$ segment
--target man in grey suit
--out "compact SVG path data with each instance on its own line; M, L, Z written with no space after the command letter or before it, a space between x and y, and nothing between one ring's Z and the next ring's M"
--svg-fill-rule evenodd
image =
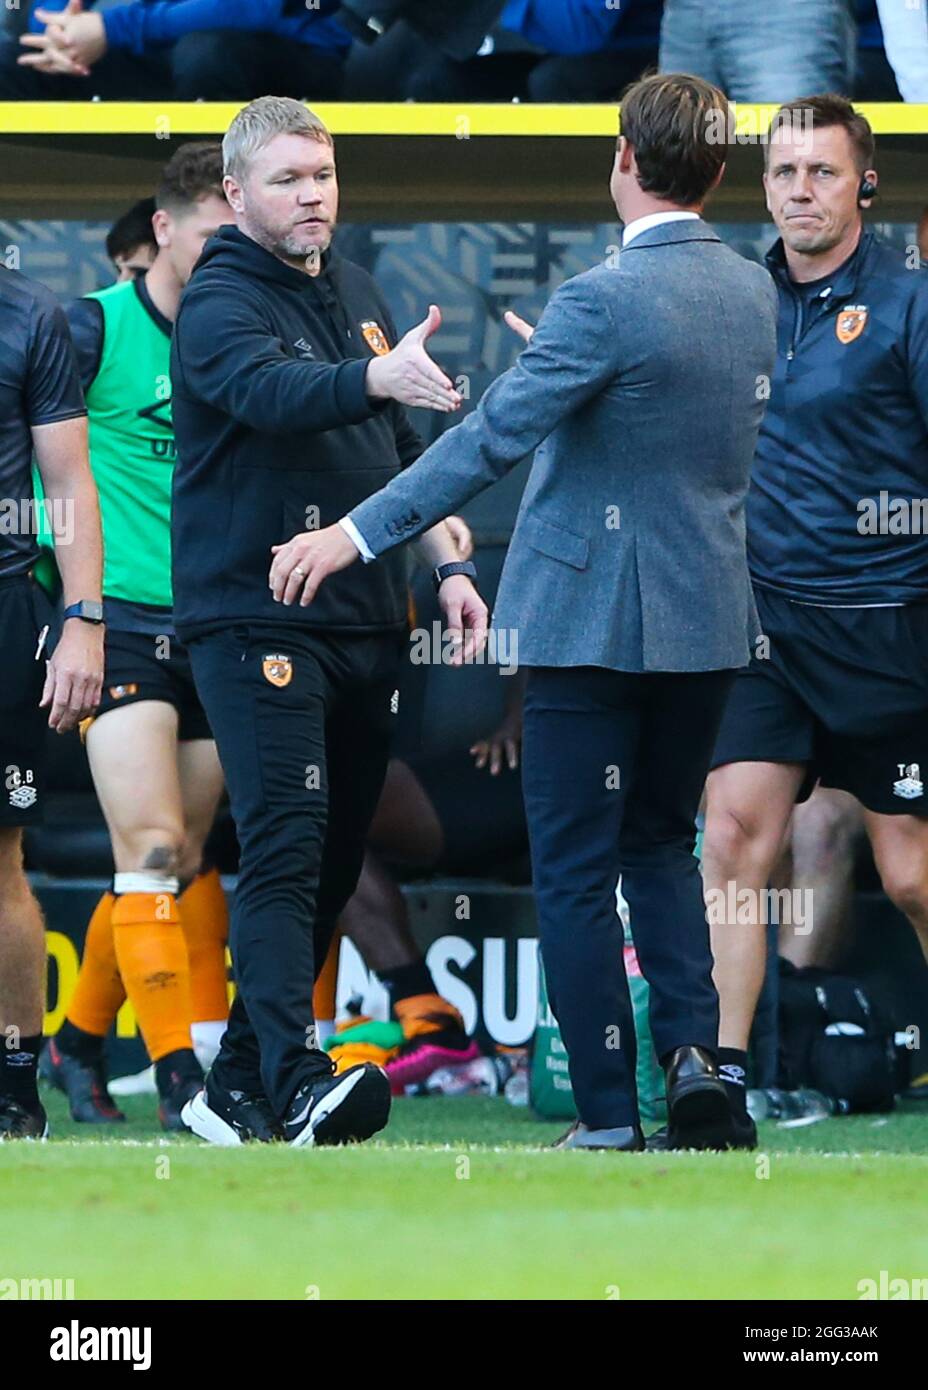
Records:
M758 628L746 563L743 503L775 354L776 293L768 272L728 249L698 214L723 175L729 114L723 94L698 78L665 74L641 80L626 95L610 190L625 231L618 263L599 266L559 287L534 331L512 319L530 341L513 368L493 384L469 418L443 435L418 461L331 528L297 536L276 551L269 578L277 600L309 604L327 574L411 540L496 480L537 447L500 585L493 626L514 633L527 675L523 774L541 944L551 1002L565 1039L579 1119L559 1143L570 1148L642 1149L636 1094L634 1031L614 895L620 873L643 971L651 986L651 1028L666 1073L671 1147L724 1147L737 1141L716 1063L718 1004L694 842L696 812L733 670L746 665Z

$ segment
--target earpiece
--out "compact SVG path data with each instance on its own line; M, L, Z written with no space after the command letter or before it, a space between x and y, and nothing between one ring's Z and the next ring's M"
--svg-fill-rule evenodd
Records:
M858 203L871 199L879 195L877 185L872 182L864 175L861 179L858 196Z

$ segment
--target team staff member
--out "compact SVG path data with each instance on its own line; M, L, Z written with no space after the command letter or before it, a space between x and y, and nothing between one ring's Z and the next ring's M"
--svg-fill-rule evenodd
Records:
M744 904L758 905L779 854L794 803L807 797L816 780L858 797L884 889L912 923L928 953L928 540L917 519L928 490L928 275L863 228L861 212L875 194L874 142L869 123L842 98L824 96L787 105L773 119L764 180L767 203L781 236L767 258L779 292L779 349L770 400L760 434L748 504L748 556L769 654L762 648L736 682L718 739L708 790L704 861L707 890L737 887L738 920L714 924L713 943L721 1005L721 1063L746 1145L756 1138L744 1105L745 1052L766 963L764 925L743 922ZM881 497L892 501L894 517L881 516Z
M101 592L102 546L97 496L88 464L86 412L65 314L45 287L0 264L0 493L4 497L7 524L0 528L0 648L3 654L3 678L0 682L0 766L5 770L0 799L0 1106L0 1139L44 1137L47 1121L35 1087L45 1001L45 946L43 920L22 868L22 828L38 822L43 812L45 727L43 708L50 708L48 726L61 733L72 729L99 701L103 667ZM65 607L63 630L51 659L44 660L49 624L41 594L31 575L39 554L31 465L33 451L44 487L47 509L58 546ZM11 503L16 523L9 525Z
M357 1066L335 1080L329 1058L315 1046L311 996L338 915L357 885L367 829L383 784L400 648L405 628L406 576L402 562L379 574L348 575L314 611L280 609L267 583L272 551L301 527L327 524L415 459L421 447L398 402L452 411L461 400L424 348L441 319L436 309L391 351L394 330L384 301L368 275L330 249L339 205L333 143L323 124L296 100L267 97L246 106L224 137L225 189L237 223L210 241L183 299L175 330L172 369L178 459L174 483L173 545L177 631L189 646L196 683L218 744L242 853L230 940L238 990L224 1041L203 1093L184 1109L184 1119L200 1137L223 1144L282 1135L294 1145L364 1139L387 1123L390 1085L378 1067ZM450 628L485 626L486 613L444 524L425 541L425 555L438 569L441 602Z
M224 785L214 741L194 687L188 658L173 632L170 545L170 504L174 449L170 394L170 342L180 296L206 241L231 216L222 189L221 150L215 142L181 146L163 173L153 224L159 252L145 277L113 286L76 302L69 313L90 417L90 461L100 496L104 538L104 613L107 627L105 681L99 712L85 734L95 788L110 831L115 868L112 890L103 895L88 926L82 967L66 1018L44 1065L54 1083L67 1093L74 1119L92 1122L121 1118L106 1091L102 1042L127 994L155 1069L161 1122L167 1130L182 1128L181 1107L202 1085L203 1074L193 1050L191 1022L208 1025L217 1046L227 1015L225 955L226 913L217 872L198 878L204 845Z

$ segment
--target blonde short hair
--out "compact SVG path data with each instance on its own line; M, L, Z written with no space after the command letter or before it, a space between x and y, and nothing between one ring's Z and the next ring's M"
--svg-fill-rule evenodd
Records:
M327 143L334 148L332 136L320 118L300 101L284 97L266 96L254 100L236 115L222 142L224 173L239 182L243 179L254 156L278 134L296 134Z

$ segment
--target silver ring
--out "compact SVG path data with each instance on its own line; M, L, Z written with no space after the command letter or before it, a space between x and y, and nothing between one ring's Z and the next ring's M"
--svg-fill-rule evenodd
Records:
M297 565L294 569L293 573L301 577L305 577L304 572L302 568Z

